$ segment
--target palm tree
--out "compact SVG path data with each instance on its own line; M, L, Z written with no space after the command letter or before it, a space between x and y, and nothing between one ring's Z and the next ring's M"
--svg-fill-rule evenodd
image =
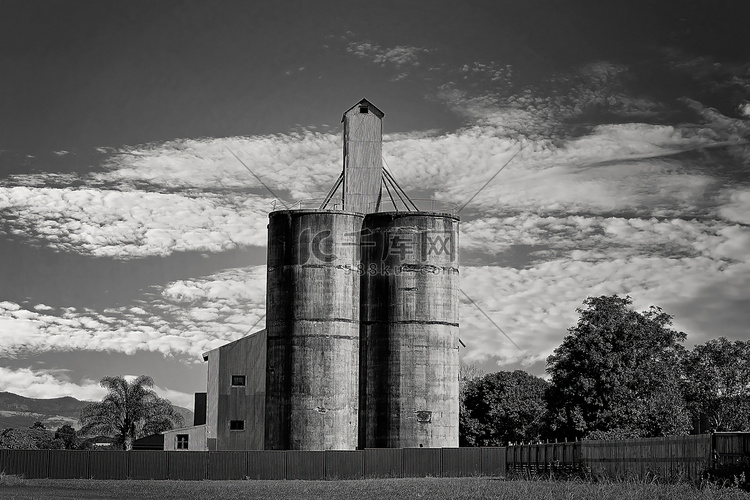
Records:
M126 450L131 450L135 439L167 430L183 425L183 418L173 407L169 400L161 398L150 388L154 386L153 378L143 375L129 382L122 376L114 376L104 377L99 384L109 391L101 402L94 402L84 407L81 412L82 434L95 435L103 434L115 436L119 444Z

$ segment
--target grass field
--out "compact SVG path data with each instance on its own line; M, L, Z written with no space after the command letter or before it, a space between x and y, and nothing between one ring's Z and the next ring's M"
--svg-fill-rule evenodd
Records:
M28 480L7 476L0 483L0 496L3 500L18 499L152 499L156 500L185 499L303 499L311 498L320 500L353 499L359 500L389 498L428 499L492 499L523 500L589 499L604 500L626 499L640 500L657 499L750 500L750 494L734 488L718 488L714 486L696 488L689 485L666 485L632 482L604 482L586 483L578 481L506 480L495 478L417 478L338 481L141 481L75 480Z

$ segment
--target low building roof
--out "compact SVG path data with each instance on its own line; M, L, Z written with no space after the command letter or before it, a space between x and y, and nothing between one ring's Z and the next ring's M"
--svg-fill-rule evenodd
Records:
M162 431L160 434L165 435L169 433L171 433L183 431L187 431L192 429L201 428L205 428L207 424L199 424L201 425L197 425L189 426Z
M234 341L230 342L211 350L202 353L202 357L204 361L208 361L209 354L230 345L244 340L255 335L265 332L265 329L262 329L251 334L244 336L241 338Z

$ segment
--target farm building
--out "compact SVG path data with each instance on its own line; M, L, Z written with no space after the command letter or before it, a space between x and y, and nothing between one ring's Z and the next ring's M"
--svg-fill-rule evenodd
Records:
M268 226L266 328L204 354L208 367L205 419L196 406L196 426L165 432L164 449L251 450L352 450L360 448L458 447L458 216L449 212L421 211L382 165L382 112L364 98L343 114L343 171L325 199L318 207L271 211Z

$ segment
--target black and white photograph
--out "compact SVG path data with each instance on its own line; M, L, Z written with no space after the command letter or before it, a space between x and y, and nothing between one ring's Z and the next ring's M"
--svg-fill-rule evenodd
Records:
M750 5L747 1L439 0L276 0L0 0L0 498L459 498L750 499Z

